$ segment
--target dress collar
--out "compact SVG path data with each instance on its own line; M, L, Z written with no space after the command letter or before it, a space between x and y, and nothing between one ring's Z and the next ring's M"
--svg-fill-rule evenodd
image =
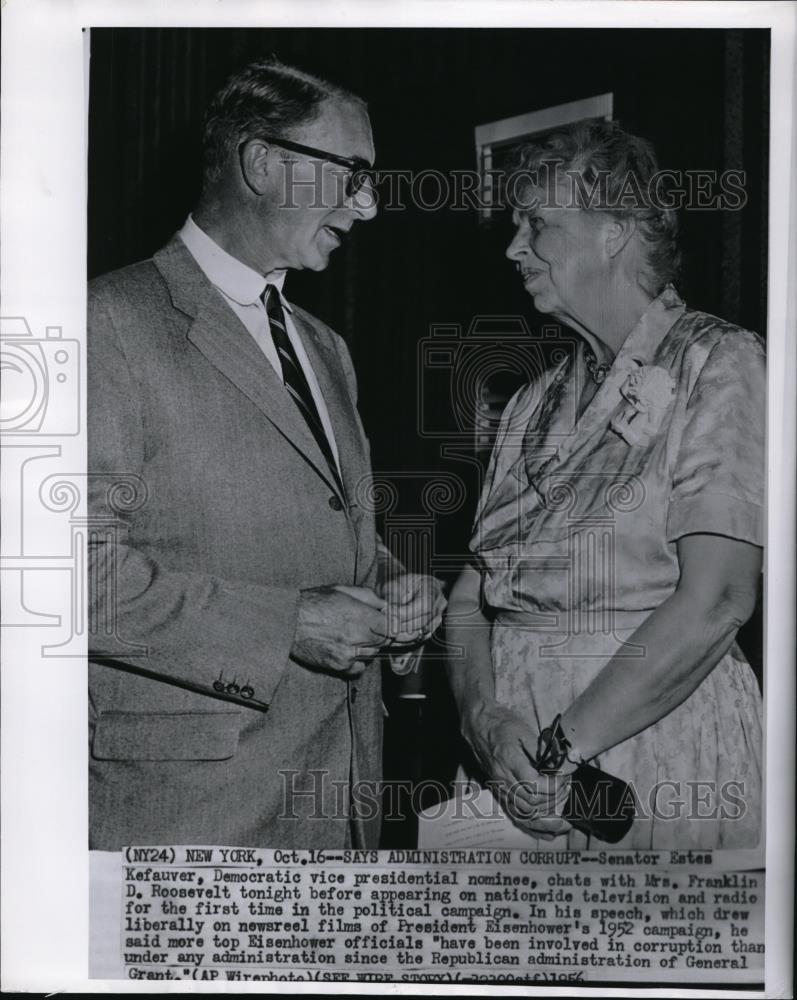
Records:
M658 296L651 302L629 334L617 354L614 367L623 367L630 362L635 362L640 365L646 365L651 363L658 347L674 324L687 308L672 284L668 284Z
M243 306L256 304L261 297L268 283L277 287L284 309L292 311L282 292L286 274L286 270L278 270L262 275L227 252L199 227L190 214L178 234L211 283L233 301Z

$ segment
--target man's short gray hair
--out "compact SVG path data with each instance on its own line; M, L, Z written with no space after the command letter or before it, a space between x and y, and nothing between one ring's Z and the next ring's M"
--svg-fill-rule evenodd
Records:
M212 184L219 180L230 163L237 157L241 144L248 140L268 133L289 138L297 127L310 123L318 117L323 102L329 98L366 105L362 99L344 88L293 66L285 64L271 56L251 63L230 78L212 100L205 115L203 141L204 185Z

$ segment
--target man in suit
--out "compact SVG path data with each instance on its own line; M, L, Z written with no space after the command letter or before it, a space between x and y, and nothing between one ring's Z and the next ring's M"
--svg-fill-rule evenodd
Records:
M370 470L368 443L357 413L355 376L344 341L320 321L283 297L282 284L288 269L322 270L353 224L375 216L374 194L364 169L373 163L374 150L368 114L362 100L316 77L268 59L243 69L215 98L206 117L204 183L199 203L178 234L152 258L92 281L89 297L89 572L90 594L90 835L92 848L110 850L129 844L218 844L289 847L377 846L379 822L376 784L381 777L380 650L411 650L438 625L443 601L434 580L405 573L380 543L364 495Z

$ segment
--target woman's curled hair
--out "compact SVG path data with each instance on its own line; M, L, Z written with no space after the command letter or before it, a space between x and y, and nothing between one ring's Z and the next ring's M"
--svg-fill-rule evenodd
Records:
M626 132L617 122L593 119L578 122L559 128L519 148L508 171L508 192L512 206L522 210L528 207L522 196L532 188L554 193L557 199L566 198L566 207L574 207L589 211L607 211L619 218L633 217L643 241L645 262L643 280L652 294L658 294L665 285L676 278L681 263L677 242L678 224L675 210L667 195L670 172L661 172L652 145L645 139Z

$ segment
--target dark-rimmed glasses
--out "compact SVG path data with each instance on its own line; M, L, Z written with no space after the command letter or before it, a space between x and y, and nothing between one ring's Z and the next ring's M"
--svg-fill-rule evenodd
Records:
M348 172L345 181L344 193L346 198L350 198L360 190L368 180L374 186L375 182L375 173L368 161L360 157L351 158L294 142L283 138L267 134L260 134L258 137L265 141L270 142L292 152L297 152L321 160L327 161L346 168Z

